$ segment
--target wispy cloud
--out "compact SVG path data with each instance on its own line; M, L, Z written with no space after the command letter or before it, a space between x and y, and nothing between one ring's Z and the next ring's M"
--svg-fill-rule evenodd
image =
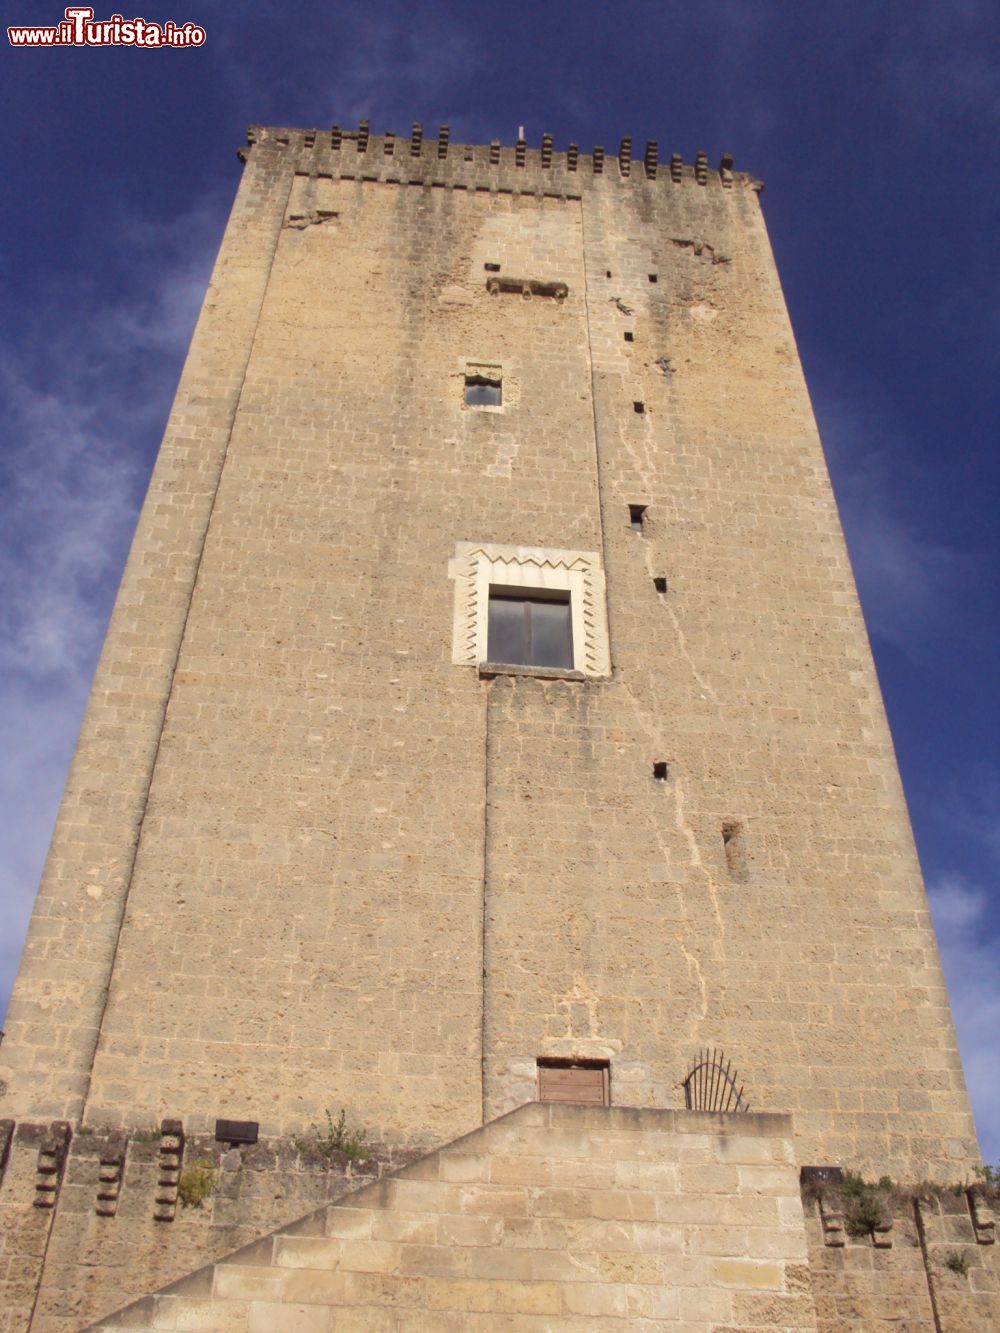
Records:
M92 672L176 375L206 281L219 222L199 214L169 223L124 222L116 239L123 272L143 273L143 282L126 283L95 312L92 294L66 276L39 295L34 310L23 313L17 343L3 344L0 387L6 442L0 458L0 518L6 538L0 553L0 770L0 1007L5 1003Z
M913 512L911 497L926 492L931 479L919 476L912 452L875 400L859 404L832 388L816 394L816 408L856 579L870 633L906 651L917 650L924 639L939 632L941 621L962 587L973 587L978 577L975 557L939 539L923 517Z
M451 119L457 131L461 110L476 100L468 94L487 60L496 58L483 25L470 17L433 6L417 7L399 0L386 0L376 21L369 10L341 8L324 17L316 44L306 52L290 27L263 14L245 16L232 34L221 33L217 45L230 100L240 108L253 107L255 119L293 116L296 124L327 124L333 119L350 126L363 118L378 118L371 128L379 133L389 126L399 132L409 129L409 119L426 108ZM289 41L288 75L274 79L274 44ZM267 26L267 43L247 43L248 29L258 22Z
M996 6L989 0L956 0L946 6L935 3L919 5L906 23L897 25L886 71L897 112L910 131L940 132L942 119L955 124L974 117L977 129L1000 121L1000 60L997 55L997 31Z
M954 876L941 878L928 889L972 1103L975 1107L984 1159L992 1163L1000 1162L1000 1079L996 1076L1000 1065L1000 952L987 930L990 900L987 891Z
M963 767L946 781L939 779L934 790L934 814L942 826L961 846L967 871L973 878L993 873L1000 862L1000 769L989 753ZM993 927L997 934L996 949L1000 956L1000 885L994 892ZM968 866L976 866L976 871L968 870Z

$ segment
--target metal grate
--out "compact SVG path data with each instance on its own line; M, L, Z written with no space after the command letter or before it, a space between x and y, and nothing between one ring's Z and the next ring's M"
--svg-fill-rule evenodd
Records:
M687 1109L717 1112L749 1112L749 1105L743 1098L744 1085L736 1086L737 1075L731 1071L731 1060L726 1060L723 1051L705 1049L697 1058L683 1084Z

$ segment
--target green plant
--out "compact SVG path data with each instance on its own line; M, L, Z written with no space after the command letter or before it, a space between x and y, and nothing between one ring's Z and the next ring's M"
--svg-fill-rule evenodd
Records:
M178 1183L178 1198L184 1207L199 1207L214 1193L215 1183L215 1162L209 1155L195 1159L181 1171Z
M846 1170L840 1188L844 1203L844 1225L849 1235L856 1238L869 1235L874 1231L887 1225L891 1220L887 1196L894 1187L891 1178L884 1176L876 1183L868 1182L860 1175Z
M330 1110L325 1111L326 1125L325 1131L313 1123L309 1136L293 1139L295 1146L301 1150L317 1152L329 1162L337 1153L352 1161L362 1160L369 1155L370 1149L363 1130L359 1127L349 1128L346 1121L346 1110L341 1108L337 1121L333 1120Z
M989 1193L1000 1193L1000 1163L996 1166L986 1165L978 1165L973 1167L973 1173Z
M945 1260L945 1267L956 1274L962 1276L966 1276L970 1269L971 1265L967 1256L954 1250Z
M133 1143L150 1143L159 1142L162 1136L160 1129L137 1129L130 1132L130 1136Z

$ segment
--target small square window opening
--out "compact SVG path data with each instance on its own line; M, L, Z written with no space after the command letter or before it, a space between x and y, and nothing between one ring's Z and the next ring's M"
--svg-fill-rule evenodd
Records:
M634 401L633 406L635 413L640 414L645 414L645 404L641 401Z
M631 331L626 331L624 334L624 340L630 343L634 342L634 333Z
M631 504L628 506L629 512L629 520L632 531L638 534L642 535L644 531L644 525L647 506L638 504Z
M499 407L502 403L502 387L500 379L492 379L479 375L469 375L465 378L464 401L467 406L484 406Z
M648 278L649 282L654 284L658 282L658 275L655 273L649 273Z
M518 665L550 667L572 670L574 665L570 594L562 591L552 592L541 589L522 589L505 585L497 585L490 588L489 603L487 656L490 662Z
M669 775L668 764L664 761L657 761L653 763L653 776L656 781L666 781Z
M484 270L490 272L500 272L501 264L488 262L484 264Z
M666 594L667 590L667 579L663 576L657 576L653 578L655 591L660 594Z

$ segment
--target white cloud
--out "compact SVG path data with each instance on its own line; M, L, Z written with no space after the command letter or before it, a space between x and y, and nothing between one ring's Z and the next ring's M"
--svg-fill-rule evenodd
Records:
M988 929L990 897L987 891L953 876L942 878L928 888L971 1098L974 1107L984 1160L994 1164L1000 1161L1000 957L1000 942Z
M130 266L144 278L94 314L91 294L65 279L22 315L16 344L2 347L1 391L6 443L0 458L0 522L5 538L0 553L0 949L0 1008L4 1005L13 976L97 654L180 362L196 315L222 220L198 214L163 223L131 222L117 236L124 274Z
M107 405L71 398L72 388L61 392L37 389L17 370L6 369L0 382L12 435L6 458L9 533L15 538L0 554L0 579L6 592L0 614L0 669L40 680L55 675L77 683L91 658L100 627L94 624L93 593L120 565L122 544L134 516L138 460L128 455L119 438L103 436L101 428L107 421Z

